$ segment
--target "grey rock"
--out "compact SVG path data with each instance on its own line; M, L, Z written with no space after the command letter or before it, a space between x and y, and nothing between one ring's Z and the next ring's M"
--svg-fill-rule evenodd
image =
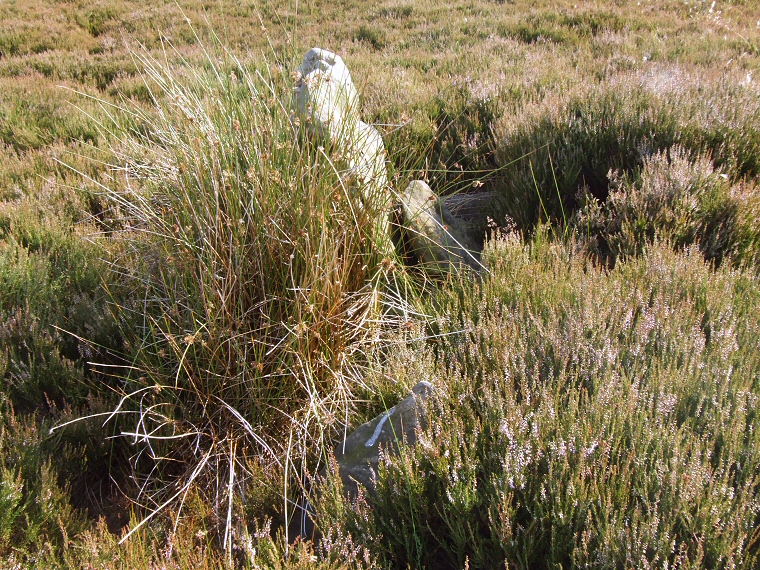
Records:
M348 69L339 55L324 49L312 48L306 54L296 73L295 96L295 109L300 124L307 125L310 132L315 138L329 141L332 151L342 158L336 165L340 170L346 186L360 194L362 205L379 214L373 226L373 241L384 255L390 255L393 249L388 213L391 207L391 192L386 167L387 155L381 135L374 127L359 120L359 96Z
M469 228L466 222L452 215L444 201L437 196L424 181L416 180L411 183L400 197L402 210L402 226L406 234L409 245L412 251L428 269L444 272L466 265L478 271L481 267L477 245L469 234Z
M336 446L335 453L345 491L350 499L356 498L360 485L366 495L373 496L376 488L376 476L381 450L385 453L397 453L401 446L415 444L417 430L425 427L426 423L423 405L435 388L428 382L422 381L415 386L407 397L384 413L359 427L342 442Z

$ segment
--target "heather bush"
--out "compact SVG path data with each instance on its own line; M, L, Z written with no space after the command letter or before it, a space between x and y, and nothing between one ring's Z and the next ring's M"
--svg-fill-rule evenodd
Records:
M89 526L88 515L112 517L116 515L110 476L118 476L110 470L110 464L124 459L115 445L106 439L109 434L101 429L97 422L82 422L77 429L64 434L51 434L49 430L54 423L87 412L94 413L104 411L103 402L90 401L87 408L67 408L45 413L17 413L5 398L0 404L2 415L0 422L0 450L4 462L0 470L0 488L2 492L0 503L0 557L12 567L59 567L74 538Z
M731 184L726 174L716 170L708 157L699 154L692 160L683 148L678 145L644 159L642 169L635 175L610 172L610 190L606 201L600 202L587 191L581 195L581 206L572 222L579 233L594 241L590 249L614 259L639 254L654 241L664 241L679 249L696 244L707 260L719 263L726 257L731 257L735 262L752 264L756 259L754 231L742 227L738 212L746 208L752 208L759 197L753 185L745 183Z
M6 561L23 565L60 560L71 538L87 526L87 513L107 515L111 511L112 481L124 481L110 466L123 457L96 422L85 422L61 435L48 433L54 422L103 411L112 381L91 371L87 362L93 359L112 364L121 347L117 326L106 303L101 280L104 268L98 258L99 249L76 233L40 219L44 209L35 200L4 208L0 218L0 377L0 455L3 459L0 477L3 498L0 505L0 556Z
M760 108L752 91L741 85L739 77L697 78L672 70L655 70L648 74L617 75L598 84L578 86L565 93L553 92L537 97L532 103L516 106L502 116L495 129L497 161L506 167L499 188L501 207L521 228L528 229L540 220L567 223L573 211L579 207L578 197L580 189L602 203L606 201L611 189L608 172L637 176L647 159L676 145L691 156L701 155L712 159L713 165L735 183L758 174Z
M339 524L370 545L370 550L390 567L487 568L499 567L538 568L589 566L616 567L755 567L758 552L752 533L760 508L756 493L760 455L753 420L758 402L755 394L757 293L753 275L729 270L711 271L695 248L678 255L659 245L607 272L591 266L570 247L549 242L543 230L532 243L522 244L514 235L490 244L486 258L492 273L479 284L466 284L450 295L442 294L436 345L417 349L434 353L427 372L440 389L429 407L430 424L414 448L406 448L399 458L387 455L379 471L377 497L371 509L364 501L323 512L328 529ZM398 374L417 363L391 357L387 374Z
M91 387L85 380L85 361L95 358L110 364L120 351L121 341L118 329L101 286L101 277L105 266L97 258L98 247L82 241L81 237L56 226L45 226L38 218L32 203L25 208L19 208L0 216L3 245L0 249L0 365L3 379L3 392L17 411L26 412L61 404L82 405Z
M489 176L497 167L493 154L493 127L500 113L500 95L498 89L490 89L466 76L457 80L448 91L441 94L428 104L426 111L433 126L429 133L430 139L422 154L428 167L433 186L443 195L461 191L470 191L483 185L481 180Z
M67 142L75 140L80 141L94 142L97 132L96 126L78 110L70 105L77 99L76 95L65 91L58 86L52 93L48 93L53 86L49 81L38 78L10 82L7 78L0 78L0 142L16 152L20 152L39 149L60 141ZM94 113L95 109L87 109Z

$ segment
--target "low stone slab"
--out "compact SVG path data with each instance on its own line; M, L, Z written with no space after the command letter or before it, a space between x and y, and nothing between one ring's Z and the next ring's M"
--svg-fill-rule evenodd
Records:
M402 227L412 251L427 268L444 272L465 265L477 270L481 269L478 247L469 235L467 223L451 214L444 201L437 196L423 180L414 180L400 196L402 211Z
M402 445L413 445L416 441L416 431L425 427L426 422L422 407L425 402L433 391L433 386L429 382L423 381L415 385L410 394L403 400L384 413L359 427L341 443L336 446L335 453L345 491L350 499L356 498L360 485L366 494L372 496L376 489L376 476L381 448L384 452L397 453Z

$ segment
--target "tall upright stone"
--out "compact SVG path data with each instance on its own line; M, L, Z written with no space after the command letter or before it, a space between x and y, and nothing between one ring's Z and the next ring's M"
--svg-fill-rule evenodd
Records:
M374 243L386 254L390 255L393 250L390 231L391 190L389 185L386 165L387 155L381 136L375 128L361 121L359 114L359 96L348 70L340 56L330 51L313 47L306 54L298 71L295 89L296 110L301 123L307 126L313 135L327 141L336 156L340 157L341 176L350 188L360 193L363 205L378 214L374 229Z

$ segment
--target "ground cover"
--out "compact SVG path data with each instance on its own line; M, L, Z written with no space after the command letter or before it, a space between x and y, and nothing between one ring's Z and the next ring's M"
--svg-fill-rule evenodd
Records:
M14 2L0 3L0 403L0 554L7 567L502 567L756 567L758 554L758 308L760 129L760 12L753 2L514 2L457 1L306 3L228 2ZM330 151L302 143L292 129L289 107L290 74L306 50L316 44L342 55L362 93L362 116L384 133L395 186L423 177L438 193L488 191L496 193L483 276L430 281L422 270L376 254L368 227L374 213L361 209L341 185ZM347 503L335 478L314 479L341 434L396 401L422 378L440 387L422 444L384 462L375 502ZM306 490L322 488L315 515L323 540L287 546L286 528Z

